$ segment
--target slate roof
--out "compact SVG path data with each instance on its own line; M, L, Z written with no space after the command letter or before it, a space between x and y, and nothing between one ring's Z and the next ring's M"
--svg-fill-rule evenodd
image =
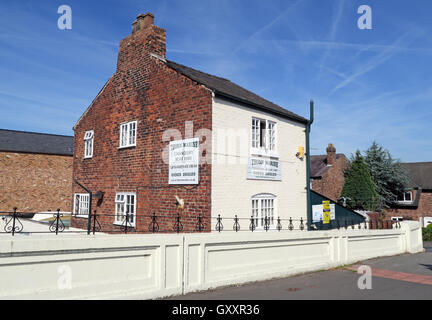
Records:
M406 169L409 180L409 186L407 187L414 188L420 188L424 190L432 190L432 162L419 162L415 163L400 163Z
M57 135L40 133L19 131L0 129L0 151L29 153L42 154L64 155L73 156L73 147L74 137L72 136Z
M216 95L240 102L259 109L265 111L305 124L309 121L309 120L285 109L263 98L243 88L227 79L208 74L191 68L168 60L166 60L166 65L187 77L205 86L213 91Z
M329 166L327 166L327 155L312 155L310 158L310 166L311 178L319 178L323 176L327 170L328 170ZM342 154L337 154L336 157L337 161L341 156L345 156Z

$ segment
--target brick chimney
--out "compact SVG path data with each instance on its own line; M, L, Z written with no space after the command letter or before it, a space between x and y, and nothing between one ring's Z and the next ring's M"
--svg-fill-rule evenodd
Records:
M146 65L146 61L150 58L150 54L154 54L165 59L166 53L166 30L154 25L154 15L149 12L145 14L139 14L136 20L132 24L132 34L120 41L119 52L117 66L117 71L125 71L142 67Z
M333 144L330 143L327 148L326 150L327 154L327 165L334 165L336 162L336 149Z

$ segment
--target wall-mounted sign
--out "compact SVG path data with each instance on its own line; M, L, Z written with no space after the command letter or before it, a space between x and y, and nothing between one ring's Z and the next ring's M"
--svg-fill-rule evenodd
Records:
M194 138L192 139L181 140L175 141L171 141L169 145L169 184L179 184L183 185L190 184L199 184L199 138Z
M330 222L331 217L330 216L330 201L323 201L323 224L329 224Z
M313 223L315 223L323 221L323 223L325 223L324 220L324 214L323 216L324 210L323 205L313 205L312 208ZM330 204L330 218L327 223L330 223L330 220L336 220L335 219L335 204Z
M282 177L281 162L277 160L255 157L251 157L248 159L247 174L247 179L268 180L281 181Z

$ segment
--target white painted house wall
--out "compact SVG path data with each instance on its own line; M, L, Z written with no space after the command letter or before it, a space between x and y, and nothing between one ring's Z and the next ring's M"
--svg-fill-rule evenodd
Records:
M272 114L247 107L215 97L213 103L212 124L213 128L212 151L212 218L216 218L219 213L222 217L232 218L237 214L239 218L250 219L252 209L251 198L255 195L263 193L273 194L276 198L276 210L275 215L283 219L298 219L307 217L306 178L306 159L301 160L296 157L299 146L305 147L305 126L296 122ZM282 181L247 180L247 161L251 153L252 117L264 119L276 122L276 148L282 167ZM242 228L248 227L249 223L243 222ZM240 137L235 144L235 136Z

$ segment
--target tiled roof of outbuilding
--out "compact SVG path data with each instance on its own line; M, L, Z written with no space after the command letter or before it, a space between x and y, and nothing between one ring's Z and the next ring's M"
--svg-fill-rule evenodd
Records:
M74 137L72 136L57 135L40 133L19 131L0 129L0 151L45 154L64 155L73 156L73 149Z

